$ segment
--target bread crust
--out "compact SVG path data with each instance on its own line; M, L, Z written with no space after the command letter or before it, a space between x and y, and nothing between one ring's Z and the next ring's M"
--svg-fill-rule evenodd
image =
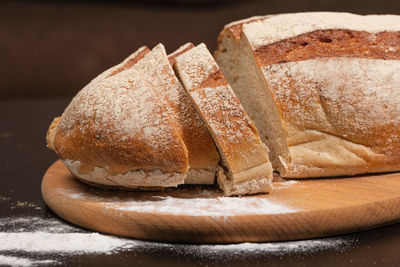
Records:
M323 57L351 57L375 59L400 59L400 31L396 32L386 32L373 33L347 30L343 29L338 29L334 30L319 30L297 36L274 43L269 45L261 46L254 51L255 56L261 66L320 58Z
M400 98L400 61L354 58L342 57L340 58L321 58L266 66L262 68L272 94L286 128L288 146L291 157L291 162L282 158L282 164L287 167L281 171L283 176L298 177L316 177L321 176L348 175L371 172L392 171L400 168L400 131L397 126L400 122L400 106L398 102Z
M231 23L225 26L218 37L219 43L225 34L229 32L235 40L240 41L243 34L249 39L252 47L257 48L271 44L307 33L320 30L341 30L346 29L350 31L354 31L374 33L385 32L396 32L400 31L400 17L397 15L362 15L340 12L305 12L301 13L293 13L259 16L249 18Z
M99 181L95 169L99 168L104 170L102 177L119 177L124 174L126 179L119 180L119 185L127 187L148 186L174 186L184 183L184 179L188 169L188 154L185 144L166 113L159 96L154 89L152 84L143 79L139 73L133 69L131 63L136 62L142 58L144 53L139 52L147 49L141 49L121 64L106 71L96 78L78 93L64 112L57 126L54 141L55 150L63 162L79 162L79 168L73 169L70 164L65 164L75 175L87 181ZM154 172L159 172L165 176L157 182L142 174Z

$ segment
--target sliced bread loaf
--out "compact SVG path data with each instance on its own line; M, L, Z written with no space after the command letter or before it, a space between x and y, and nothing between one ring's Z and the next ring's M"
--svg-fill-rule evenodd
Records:
M272 168L268 158L268 148L261 142L256 128L239 102L218 66L204 44L202 44L176 57L175 69L188 94L191 98L203 120L207 126L217 146L222 159L223 168L219 170L218 182L225 195L237 195L267 192L271 191Z

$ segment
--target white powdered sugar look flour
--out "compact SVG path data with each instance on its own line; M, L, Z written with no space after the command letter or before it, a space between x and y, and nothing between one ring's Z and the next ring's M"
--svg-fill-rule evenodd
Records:
M30 266L63 265L66 260L77 255L110 255L126 251L137 253L153 257L167 253L177 258L187 258L205 261L218 261L222 258L236 260L238 255L259 256L265 257L276 256L305 255L319 251L327 250L332 251L342 251L352 248L357 241L348 237L318 239L314 240L266 243L245 243L226 245L173 244L145 241L123 238L87 231L64 222L54 217L23 216L0 218L0 266ZM154 199L150 198L140 204L127 200L131 209L143 210L153 201L176 207L173 212L177 214L185 212L183 207L193 206L193 216L195 211L199 212L212 202L213 209L204 212L208 215L234 214L233 210L240 205L247 207L245 212L243 208L239 212L249 214L260 209L265 209L270 213L291 212L294 208L282 206L261 198L240 198L216 197L218 190L200 188L196 187L198 191L195 198L190 198L190 191L179 198L171 196L155 196ZM89 191L85 194L70 191L65 193L75 198L88 197L90 196L97 201L104 201L109 203L123 200L117 197L97 197ZM285 187L297 183L297 181L286 181L277 183ZM159 212L172 212L159 208L151 207L146 210L155 209ZM29 203L23 207L35 209Z
M114 250L131 248L135 243L125 239L94 233L50 233L39 231L35 232L24 232L0 233L0 251L14 251L37 252L45 252L68 253L80 254L93 253L105 253L107 254L113 252Z
M103 253L108 254L121 249L132 248L136 241L95 233L89 233L82 230L66 224L56 219L45 219L38 217L27 217L15 218L9 217L0 220L1 228L11 228L11 231L4 232L0 232L0 252L11 251L37 252L44 253L58 253L65 254L72 253L76 254L99 253Z
M116 253L122 250L130 250L135 249L150 252L173 249L178 254L184 254L206 258L212 258L216 255L226 254L227 258L240 252L261 253L273 253L284 254L296 252L309 252L329 249L332 250L342 250L350 247L355 241L348 238L330 238L315 240L283 242L267 243L245 243L226 245L183 245L134 240L87 232L79 228L67 224L55 218L25 217L17 218L7 217L0 219L1 227L8 227L13 226L11 232L0 232L0 265L14 265L23 266L53 264L58 264L60 259L50 253L55 253L62 256L82 254L111 254ZM41 259L37 260L24 257L17 257L6 255L9 253L21 252L28 253L33 256L41 255ZM47 259L42 258L47 255Z
M189 215L194 216L207 216L220 217L251 214L276 214L293 212L297 209L275 203L264 198L230 198L226 197L210 198L192 198L188 199L168 197L158 197L151 201L146 201L135 203L129 203L133 205L126 205L115 208L117 209L144 212L168 213Z
M261 17L257 17L242 21L243 25L243 31L251 44L254 48L273 43L302 34L316 30L339 29L345 29L357 31L363 31L375 33L386 31L400 31L400 20L399 16L391 15L370 15L364 16L347 13L325 12L305 12L307 13L284 14ZM233 22L230 26L237 24Z
M116 195L112 197L104 197L97 194L92 194L91 191L84 192L72 189L58 188L58 192L69 198L99 202L103 202L107 210L123 210L139 212L161 213L177 215L202 216L222 217L239 215L262 214L280 214L298 211L297 207L288 206L274 201L264 197L220 197L215 189L205 190L207 189L193 189L179 196L170 196L161 194L151 195L138 199L124 195L120 197ZM192 197L194 195L197 197Z
M59 259L56 255L60 256L65 255L96 254L110 254L135 247L137 243L136 241L95 233L91 233L69 225L59 220L52 218L28 217L15 218L11 217L0 218L0 266L31 266L56 265L61 264ZM17 257L12 254L21 252L30 256ZM2 230L7 228L7 232ZM36 259L39 255L40 259Z
M1 265L14 266L23 266L42 265L46 265L53 264L51 265L59 264L59 262L52 260L33 260L28 258L16 257L10 256L0 255L0 263Z
M215 63L214 59L207 54L209 50L203 49L206 46L204 44L200 44L199 46L192 49L188 52L178 56L176 60L178 68L182 68L179 71L182 81L185 81L187 87L191 89L199 87L209 76L217 71L218 67Z
M293 253L308 253L323 250L342 251L351 247L356 242L348 238L331 238L316 240L299 241L272 243L246 243L227 245L193 245L161 243L121 238L86 231L55 218L45 218L34 216L27 216L23 217L8 217L0 218L0 266L31 266L62 265L65 259L76 255L93 254L114 254L123 251L137 251L146 255L162 255L167 251L178 258L187 257L211 261L217 260L221 257L225 259L234 259L238 255L245 253L252 255L287 255ZM271 212L288 212L280 207L263 202L256 204L244 198L233 198L237 201L244 201L249 203L241 202L250 209L256 209L256 205L263 205ZM200 198L193 198L185 201L170 197L160 201L173 205L179 206L183 203L194 205ZM221 197L214 199L215 205L220 208L228 208L227 198ZM196 208L200 208L207 202L204 202L207 197L212 197L213 192L204 190L197 195L204 198ZM175 212L184 212L179 207ZM137 207L145 210L145 205ZM76 193L75 197L83 197Z

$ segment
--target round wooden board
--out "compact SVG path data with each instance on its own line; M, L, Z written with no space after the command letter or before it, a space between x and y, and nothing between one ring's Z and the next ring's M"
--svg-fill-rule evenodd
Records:
M335 235L368 229L397 222L400 218L400 173L361 176L349 178L323 179L284 181L278 177L272 194L242 197L223 197L218 189L208 186L185 186L160 192L118 191L95 188L85 184L74 178L61 162L57 161L45 173L42 183L42 195L48 206L62 218L76 225L96 231L141 239L176 242L209 243L259 242L304 239Z

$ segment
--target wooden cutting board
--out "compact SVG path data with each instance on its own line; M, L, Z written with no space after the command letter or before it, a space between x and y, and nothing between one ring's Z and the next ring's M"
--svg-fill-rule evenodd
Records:
M42 183L42 194L46 203L57 215L74 224L96 231L141 239L178 242L203 243L264 242L313 238L340 234L374 228L400 221L400 173L361 176L350 178L322 179L288 181L275 177L274 190L271 194L242 197L223 197L219 190L210 186L183 186L176 189L169 189L163 192L141 192L108 190L91 187L75 179L59 160L45 172Z

